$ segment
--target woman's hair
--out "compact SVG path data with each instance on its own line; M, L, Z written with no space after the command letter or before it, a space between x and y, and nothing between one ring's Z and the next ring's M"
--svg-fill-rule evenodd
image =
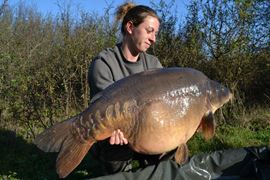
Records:
M117 8L116 14L116 18L118 21L122 20L121 31L124 36L126 32L125 30L125 26L127 23L127 22L131 21L135 27L142 23L147 16L151 16L156 18L160 21L158 16L156 12L151 8L147 6L141 5L136 5L130 2L127 2Z

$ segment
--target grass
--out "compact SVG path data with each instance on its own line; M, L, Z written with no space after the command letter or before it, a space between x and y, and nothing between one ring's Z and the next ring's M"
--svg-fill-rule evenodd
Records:
M1 146L0 151L1 155L0 162L1 166L0 171L0 179L7 179L11 180L20 179L57 179L57 175L55 171L55 162L57 154L55 153L45 153L36 148L33 144L28 142L21 137L16 135L14 132L2 129L0 132L0 142ZM249 129L245 129L240 127L224 126L217 129L216 135L211 141L205 141L200 134L196 134L189 142L188 145L190 149L190 154L192 155L204 152L208 152L216 150L252 146L270 145L270 133L269 129L257 131L253 131ZM67 179L81 179L94 177L100 175L102 168L89 154L78 167L69 175Z
M222 149L237 148L245 147L258 146L270 146L270 129L267 128L256 131L246 128L228 125L224 125L221 127L217 127L217 130L215 135L214 138L208 141L204 140L204 139L200 134L196 134L188 143L189 148L190 152L191 155L196 154L203 152L208 152Z
M1 143L0 152L0 179L8 180L23 179L27 180L38 179L46 180L47 179L58 179L57 175L55 171L55 162L57 155L56 153L45 153L41 151L33 144L24 140L21 136L17 136L14 132L8 130L0 129L0 145ZM83 161L76 169L67 179L77 179L88 178L98 176L101 168L93 158L88 155ZM95 173L91 173L88 169L90 169ZM92 163L86 163L87 161L90 162Z
M55 169L55 162L57 155L56 153L45 153L39 150L36 146L31 143L31 140L27 140L14 132L6 129L0 129L0 179L8 180L23 179L25 180L40 179L44 180L49 179L58 179ZM218 126L216 130L215 137L207 142L198 132L188 143L188 145L190 152L190 156L201 153L205 153L223 149L236 148L255 146L264 146L262 145L270 146L270 132L269 117L269 111L265 111L255 117L252 121L247 122L245 126L241 125L234 125L223 124L222 126ZM92 157L88 154L83 160L81 164L66 178L69 179L84 179L99 176L102 174L102 166ZM263 126L259 125L263 122Z

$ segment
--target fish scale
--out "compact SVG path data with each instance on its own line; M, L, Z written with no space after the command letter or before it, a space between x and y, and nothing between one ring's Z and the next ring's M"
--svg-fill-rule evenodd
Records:
M210 79L201 72L191 68L165 68L147 71L132 75L116 82L112 85L106 88L102 93L95 97L95 101L86 109L81 113L64 121L54 125L36 137L34 142L39 148L47 152L59 152L56 162L56 169L60 178L66 177L70 173L78 166L88 151L95 142L104 140L110 137L114 130L120 129L129 143L130 148L140 153L149 154L164 154L172 150L177 149L175 155L175 160L178 164L182 164L187 160L188 150L186 143L198 130L202 131L203 135L208 139L214 135L215 129L215 124L213 116L214 112L230 100L233 96L229 89L217 82Z

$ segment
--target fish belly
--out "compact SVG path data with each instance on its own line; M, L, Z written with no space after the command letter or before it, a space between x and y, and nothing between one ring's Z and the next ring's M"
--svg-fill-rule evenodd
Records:
M192 131L192 129L186 130L184 128L174 127L170 127L168 128L163 128L149 129L141 133L140 137L136 140L136 144L131 145L134 150L141 153L148 154L159 154L173 150L181 144L186 143L195 132L196 131L195 127Z

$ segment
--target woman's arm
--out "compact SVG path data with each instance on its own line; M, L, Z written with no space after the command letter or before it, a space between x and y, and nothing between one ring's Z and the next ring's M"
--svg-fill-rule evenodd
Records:
M94 59L91 63L88 73L88 81L90 88L90 98L92 99L94 96L95 95L103 90L114 82L110 68L108 66L102 59L98 58L99 59Z

